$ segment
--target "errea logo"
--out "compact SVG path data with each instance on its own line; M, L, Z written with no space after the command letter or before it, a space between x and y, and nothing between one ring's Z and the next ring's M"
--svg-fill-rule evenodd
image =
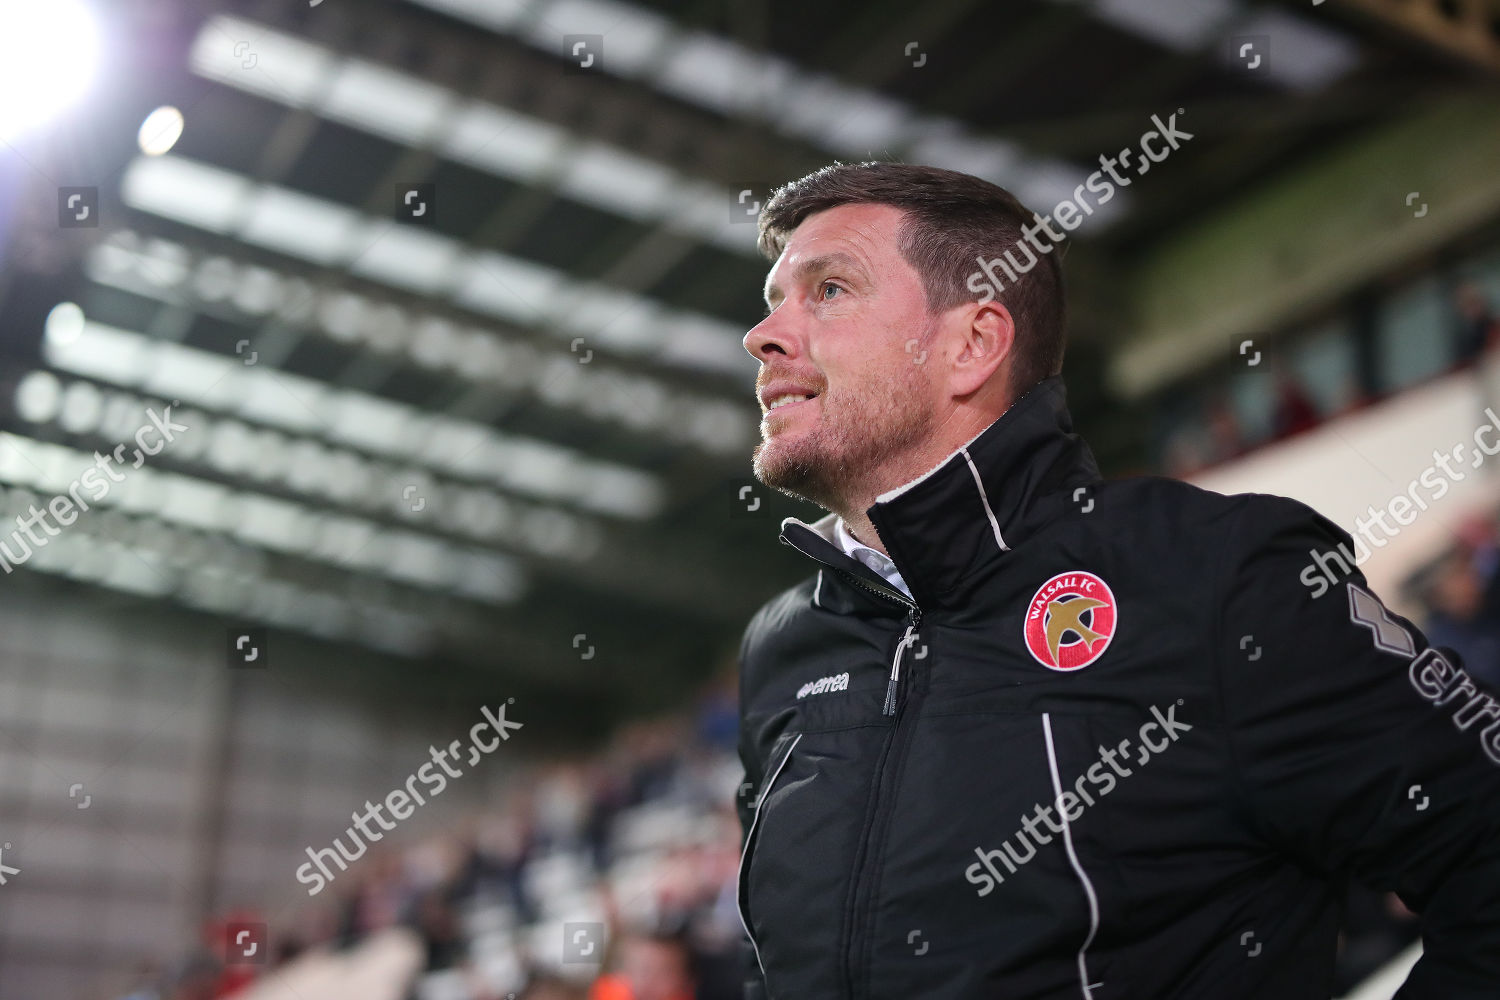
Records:
M823 677L816 681L805 684L798 690L796 698L801 699L809 696L846 690L849 684L850 676L848 672L843 672L839 674Z

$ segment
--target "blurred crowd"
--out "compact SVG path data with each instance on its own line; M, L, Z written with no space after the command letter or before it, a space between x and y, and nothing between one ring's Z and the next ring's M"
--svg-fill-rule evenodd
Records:
M1500 692L1500 572L1500 538L1493 518L1479 518L1466 523L1447 551L1408 580L1407 593L1418 601L1426 614L1424 630L1431 644L1457 652L1469 674L1477 681Z
M454 830L393 846L387 837L320 898L271 925L268 962L244 965L231 960L230 930L267 917L243 910L224 914L205 929L201 946L172 970L143 969L138 982L120 1000L213 1000L238 994L270 974L316 955L347 954L388 927L406 927L420 939L422 958L410 984L393 986L391 1000L737 1000L740 923L734 894L741 838L733 802L742 774L735 752L735 694L733 677L716 682L693 712L633 724L619 731L603 750L586 758L536 764L512 776L501 799Z
M1264 426L1252 428L1242 417L1230 392L1221 383L1191 403L1185 416L1180 414L1164 441L1161 459L1162 472L1175 478L1185 478L1263 446L1298 435L1336 417L1365 406L1379 398L1375 389L1352 377L1335 396L1343 401L1335 410L1319 405L1304 379L1278 355L1267 359L1270 396ZM1500 316L1480 285L1467 281L1456 288L1450 306L1450 335L1446 349L1448 361L1445 372L1472 366L1500 343Z

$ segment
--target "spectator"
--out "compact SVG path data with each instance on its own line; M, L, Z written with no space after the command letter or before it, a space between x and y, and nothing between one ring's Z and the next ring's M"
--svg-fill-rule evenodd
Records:
M200 953L184 962L169 979L169 985L165 994L165 1000L211 1000L226 995L222 983L223 967L218 960L205 953Z
M1212 461L1216 463L1230 460L1239 456L1246 451L1245 436L1238 418L1228 398L1220 397L1211 402L1208 409L1208 430L1211 447Z
M264 916L254 909L242 908L229 911L222 920L209 920L202 931L209 955L204 956L202 962L187 966L194 975L179 977L178 991L195 998L197 987L197 974L212 965L218 970L211 993L213 997L228 997L252 984L258 977L258 972L265 966L246 962L231 961L231 957L248 954L247 950L265 947L265 943L252 940L248 946L241 939L247 928L266 923ZM177 993L169 993L170 1000L177 1000Z
M1322 421L1319 411L1297 376L1288 369L1278 365L1274 374L1276 398L1272 416L1272 436L1276 441L1307 431Z
M1208 467L1212 462L1210 455L1211 444L1204 430L1195 424L1185 424L1173 430L1167 439L1164 449L1162 462L1167 476L1180 479L1186 479Z
M1500 338L1500 322L1496 318L1483 291L1477 284L1466 282L1458 287L1455 293L1455 302L1459 319L1459 324L1455 347L1456 366L1467 366L1475 361Z
M1466 547L1461 547L1441 561L1427 589L1427 600L1432 612L1426 631L1432 644L1450 648L1460 656L1471 676L1495 690L1500 690L1500 622L1486 600L1489 583L1479 569L1474 552Z
M339 948L352 948L376 931L395 925L409 906L412 892L406 881L400 852L385 844L374 844L363 863L351 867L348 894L344 899L338 934Z
M735 752L738 738L738 682L737 671L723 671L711 684L698 706L697 726L699 739L707 745L729 753Z
M555 976L540 975L533 978L519 996L521 1000L587 1000L587 990L566 980Z
M620 971L600 977L590 992L589 1000L695 1000L697 988L692 952L685 938L675 934L648 934L628 933L620 945Z
M458 916L445 890L441 888L432 888L421 894L415 902L411 923L422 939L425 955L424 970L429 972L449 969L458 966L465 956L465 949Z
M117 996L117 1000L163 1000L163 983L164 973L156 961L142 960L131 977L132 985L127 993Z

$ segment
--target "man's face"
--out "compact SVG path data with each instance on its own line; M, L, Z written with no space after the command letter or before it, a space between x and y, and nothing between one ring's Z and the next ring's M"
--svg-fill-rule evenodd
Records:
M816 213L797 226L768 277L765 295L771 313L744 337L745 348L762 363L756 384L763 414L760 443L753 454L755 476L767 485L833 510L851 493L881 484L881 472L926 440L939 418L935 359L925 355L937 317L929 315L921 279L898 251L902 211L886 205L846 205ZM772 405L789 394L799 401Z

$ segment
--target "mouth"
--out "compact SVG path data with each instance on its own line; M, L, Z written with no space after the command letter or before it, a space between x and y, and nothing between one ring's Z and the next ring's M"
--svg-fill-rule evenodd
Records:
M768 420L773 414L784 414L803 405L817 398L817 393L790 392L780 394L768 401L767 407L762 420Z

